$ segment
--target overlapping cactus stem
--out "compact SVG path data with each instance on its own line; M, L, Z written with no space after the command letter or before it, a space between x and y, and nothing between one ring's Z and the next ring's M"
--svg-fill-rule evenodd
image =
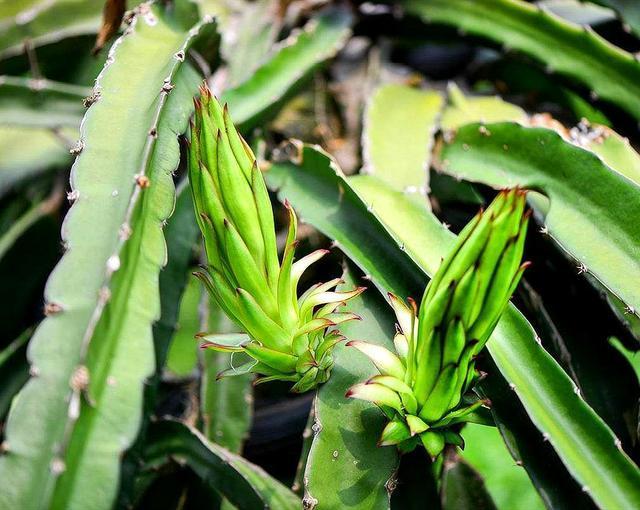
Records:
M439 456L447 443L463 447L463 440L456 430L462 422L484 422L487 416L482 411L488 403L469 393L478 377L474 360L488 340L528 264L521 264L529 213L524 211L526 191L518 189L501 191L486 211L481 211L461 232L455 246L442 264L425 291L419 311L412 299L407 303L395 296L389 296L397 318L397 333L394 338L395 354L383 347L360 341L353 341L346 344L357 348L371 359L380 373L364 383L355 385L347 392L347 396L376 403L390 420L382 433L379 445L397 445L402 450L409 450L422 443L433 459Z
M359 318L354 314L337 310L365 289L360 287L346 293L333 290L342 280L337 279L315 285L299 296L297 288L302 273L329 251L318 250L294 262L297 221L293 208L285 202L289 215L289 226L282 260L278 258L273 212L265 183L252 151L234 127L226 105L222 107L206 86L201 86L201 97L195 101L195 120L192 124L188 158L189 174L198 224L203 236L208 266L196 274L222 309L246 334L225 335L201 334L204 347L222 351L247 353L249 361L224 371L220 376L252 372L264 376L258 381L281 380L293 382L292 392L304 392L327 380L333 365L332 350L344 337L334 327L343 322Z

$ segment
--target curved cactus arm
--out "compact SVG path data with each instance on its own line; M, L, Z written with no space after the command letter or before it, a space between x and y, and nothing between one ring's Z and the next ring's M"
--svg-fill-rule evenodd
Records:
M152 373L154 361L151 327L159 315L158 275L167 255L161 225L173 208L174 188L171 174L180 158L176 135L185 130L199 76L189 66L183 66L185 51L200 29L183 29L158 7L142 3L126 34L114 43L107 64L95 83L101 97L88 111L81 126L82 150L73 167L71 198L76 200L65 220L62 236L68 249L46 284L47 317L38 329L29 348L32 377L11 411L7 427L7 451L0 461L0 507L108 508L115 494L121 454L133 440L140 423L144 379Z
M0 7L0 59L19 54L24 50L23 41L28 38L32 46L39 46L55 42L68 37L96 33L100 25L103 0L55 0L51 1L43 0L9 0Z
M232 118L242 131L247 131L264 121L268 117L293 93L304 83L323 62L332 57L344 46L351 32L350 27L353 20L349 12L341 8L331 8L312 20L299 32L284 40L281 46L277 48L272 57L255 71L247 80L233 88L226 90L222 96L222 100L228 103Z
M40 127L53 128L70 127L77 128L84 114L83 99L91 94L90 88L42 79L38 80L8 76L0 76L0 125L5 125L25 127Z
M278 12L280 8L278 2L271 0L262 0L254 2L243 1L240 9L231 15L227 25L229 30L233 30L237 35L234 41L223 38L221 50L228 66L228 80L229 86L235 86L249 79L254 71L267 59L282 27L282 20Z
M640 242L640 225L634 219L640 217L640 187L605 165L597 156L562 139L555 131L541 128L528 128L514 123L500 123L484 125L467 125L458 130L453 141L443 145L439 158L441 169L462 178L499 187L518 186L539 190L549 198L550 204L544 220L544 228L564 250L577 260L579 272L588 272L626 303L632 313L640 314ZM537 199L533 206L540 205Z
M364 121L363 145L364 173L375 175L393 188L410 193L420 193L425 196L428 188L431 148L443 102L442 95L436 91L425 91L398 84L390 84L378 88L369 100ZM394 150L399 147L404 147L401 151Z
M640 120L640 63L633 56L608 42L588 27L583 27L569 23L539 7L520 0L410 0L405 5L407 12L420 16L424 21L451 24L466 32L491 39L509 48L531 55L543 63L548 69L567 76L590 88L593 95L608 101L624 109Z
M198 431L180 422L171 420L162 420L152 424L149 429L148 440L143 457L145 468L152 470L164 464L169 458L187 463L199 477L232 503L239 510L253 510L262 508L268 510L299 510L301 501L286 487L261 469L238 455L232 453L218 445L209 441Z
M290 163L273 165L266 175L270 185L279 190L279 197L287 198L307 221L337 242L338 246L367 273L378 288L401 296L418 295L423 291L426 274L433 274L454 241L454 236L425 209L369 176L345 179L328 156L316 149L305 147L295 157L302 165ZM573 383L551 356L537 343L535 332L515 307L509 306L487 346L492 357L522 403L533 422L553 446L567 468L598 504L613 507L635 507L640 501L640 471L618 447L617 440L609 428L575 392ZM379 227L383 221L385 227L381 233ZM375 246L374 250L367 250L367 246Z

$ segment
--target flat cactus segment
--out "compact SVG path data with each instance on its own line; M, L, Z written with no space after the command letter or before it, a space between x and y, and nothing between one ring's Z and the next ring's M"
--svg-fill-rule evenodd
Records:
M493 40L509 49L520 51L537 59L550 70L565 75L590 88L593 94L624 109L636 118L640 120L640 63L633 56L608 42L589 28L572 24L536 6L520 0L410 0L404 5L407 12L421 17L424 21L451 24L470 34L482 36Z
M49 316L40 324L28 349L32 376L11 411L6 427L7 453L0 458L0 508L110 508L117 489L122 452L134 441L141 420L144 379L154 371L153 324L160 315L158 277L167 255L161 224L172 212L175 196L172 174L179 160L177 134L184 131L192 108L191 99L200 78L176 54L187 49L202 26L181 28L162 8L145 3L138 7L128 33L114 43L107 64L95 83L101 97L87 112L81 125L81 142L71 176L73 204L65 220L62 235L67 250L47 282L46 299Z
M424 197L428 189L430 159L434 133L437 128L437 121L443 105L442 95L438 91L421 90L398 84L390 84L379 87L373 94L369 100L364 122L363 146L364 172L375 175L393 188L410 193L421 193Z
M543 211L545 229L577 262L580 272L587 271L637 313L640 309L640 225L635 219L640 217L640 186L605 165L599 157L564 140L553 130L541 128L530 128L511 123L498 123L485 125L471 124L458 129L453 142L444 144L439 155L439 167L444 171L465 179L498 187L519 186L538 190L546 195L550 201L548 212Z
M292 202L305 220L336 241L338 245L365 273L380 290L401 296L418 295L424 290L426 275L435 273L443 257L453 244L454 236L424 207L409 200L371 176L345 178L337 169L336 163L320 150L306 145L294 158L299 164L291 162L274 164L267 174L268 185ZM557 452L560 458L580 484L588 488L590 495L599 505L626 508L640 505L640 474L634 464L616 445L616 438L608 427L574 390L573 382L553 358L536 341L536 335L528 322L513 306L509 306L487 345L490 354L520 400L532 421ZM371 255L370 246L374 246L375 260Z
M228 103L230 111L235 123L245 132L256 126L275 111L277 107L302 85L322 63L336 54L346 42L351 31L352 16L342 8L331 8L312 20L299 32L286 39L269 60L259 67L247 80L224 92L222 100Z

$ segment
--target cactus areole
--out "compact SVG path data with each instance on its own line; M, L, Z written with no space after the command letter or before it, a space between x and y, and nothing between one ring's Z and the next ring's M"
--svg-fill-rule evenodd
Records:
M475 366L475 358L488 340L511 296L527 264L521 264L528 217L524 212L526 193L520 189L501 192L487 210L478 214L462 231L454 248L442 264L425 291L419 311L413 301L406 303L394 295L389 296L397 318L397 333L394 339L396 354L380 346L354 340L348 344L358 349L371 359L381 373L364 383L355 385L347 392L347 396L373 402L379 406L390 420L382 433L379 445L396 445L403 450L409 450L422 443L433 459L438 457L447 443L463 446L463 439L455 430L455 425L467 421L483 421L481 410L488 403L468 393L478 376Z
M299 296L297 289L300 277L307 268L326 254L328 250L318 250L294 262L297 221L294 211L287 203L289 226L283 256L278 258L273 212L264 180L252 151L232 124L226 104L223 108L206 86L201 86L201 97L195 101L195 121L192 125L189 149L189 175L197 220L204 239L207 261L207 267L196 274L222 309L246 334L200 334L204 347L222 351L246 353L250 360L221 372L220 377L250 372L263 375L259 381L280 380L293 382L292 392L304 392L326 381L333 365L332 348L344 338L334 327L342 322L359 318L353 314L336 310L347 301L362 292L363 287L347 292L337 292L333 290L342 280L338 279L315 285Z

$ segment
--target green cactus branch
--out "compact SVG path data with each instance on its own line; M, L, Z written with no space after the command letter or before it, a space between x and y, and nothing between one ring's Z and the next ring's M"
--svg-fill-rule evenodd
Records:
M351 32L352 16L342 8L331 8L320 15L311 19L301 31L293 34L277 47L272 57L256 70L247 80L232 88L225 91L220 100L228 103L232 118L244 133L258 125L277 110L285 100L295 92L308 80L324 61L334 56L345 44Z
M640 64L634 56L609 43L588 27L581 27L565 21L539 7L520 0L410 0L404 5L407 12L421 17L424 21L451 24L468 33L492 39L506 48L520 51L536 58L549 70L563 74L589 88L593 95L608 101L624 109L636 118L640 120Z
M68 249L47 284L47 317L38 329L30 346L31 379L12 408L7 426L7 453L0 459L1 507L108 508L116 493L121 452L132 442L139 427L144 379L152 373L154 361L151 326L160 313L157 297L158 274L166 256L161 226L173 207L174 189L171 174L180 158L176 136L185 129L191 110L191 99L199 78L189 66L183 65L185 53L203 25L182 29L158 7L142 3L126 34L113 44L106 67L95 82L100 99L88 110L81 128L80 154L72 170L72 191L69 198L75 201L64 223L63 238ZM25 420L36 425L38 432L24 426Z
M631 314L640 312L640 288L636 283L640 274L640 227L634 219L640 216L640 188L634 183L606 166L599 157L562 139L554 130L540 128L528 128L512 122L482 125L472 124L458 129L452 142L444 144L439 155L441 169L459 177L499 187L517 185L541 191L550 199L548 212L541 210L544 220L544 231L554 238L561 247L577 260L579 272L588 272L626 303Z
M0 76L0 125L6 125L26 127L45 127L49 128L78 127L85 111L82 100L92 93L90 88L42 79L35 80L26 78L7 76Z
M162 420L151 425L149 432L149 440L144 453L145 470L151 473L170 459L184 462L192 468L200 478L226 498L239 510L254 510L258 508L268 510L296 510L300 508L301 502L291 491L280 482L270 476L259 467L252 464L243 458L209 441L198 431L180 422L171 420Z
M418 295L425 273L433 274L440 263L441 258L452 245L454 236L424 208L368 176L346 179L336 172L336 164L324 154L306 146L296 158L303 163L274 164L267 174L269 185L279 191L279 196L288 198L306 220L338 243L339 247L367 273L377 287L401 296ZM538 344L535 333L522 315L510 305L488 344L489 352L545 439L549 441L572 474L598 504L615 507L634 507L640 500L640 472L617 446L617 440L608 427L574 391L573 383L560 367ZM366 246L375 246L376 258L372 258ZM394 262L386 262L379 254L387 254ZM366 229L354 225L367 225ZM385 228L379 231L382 221Z

